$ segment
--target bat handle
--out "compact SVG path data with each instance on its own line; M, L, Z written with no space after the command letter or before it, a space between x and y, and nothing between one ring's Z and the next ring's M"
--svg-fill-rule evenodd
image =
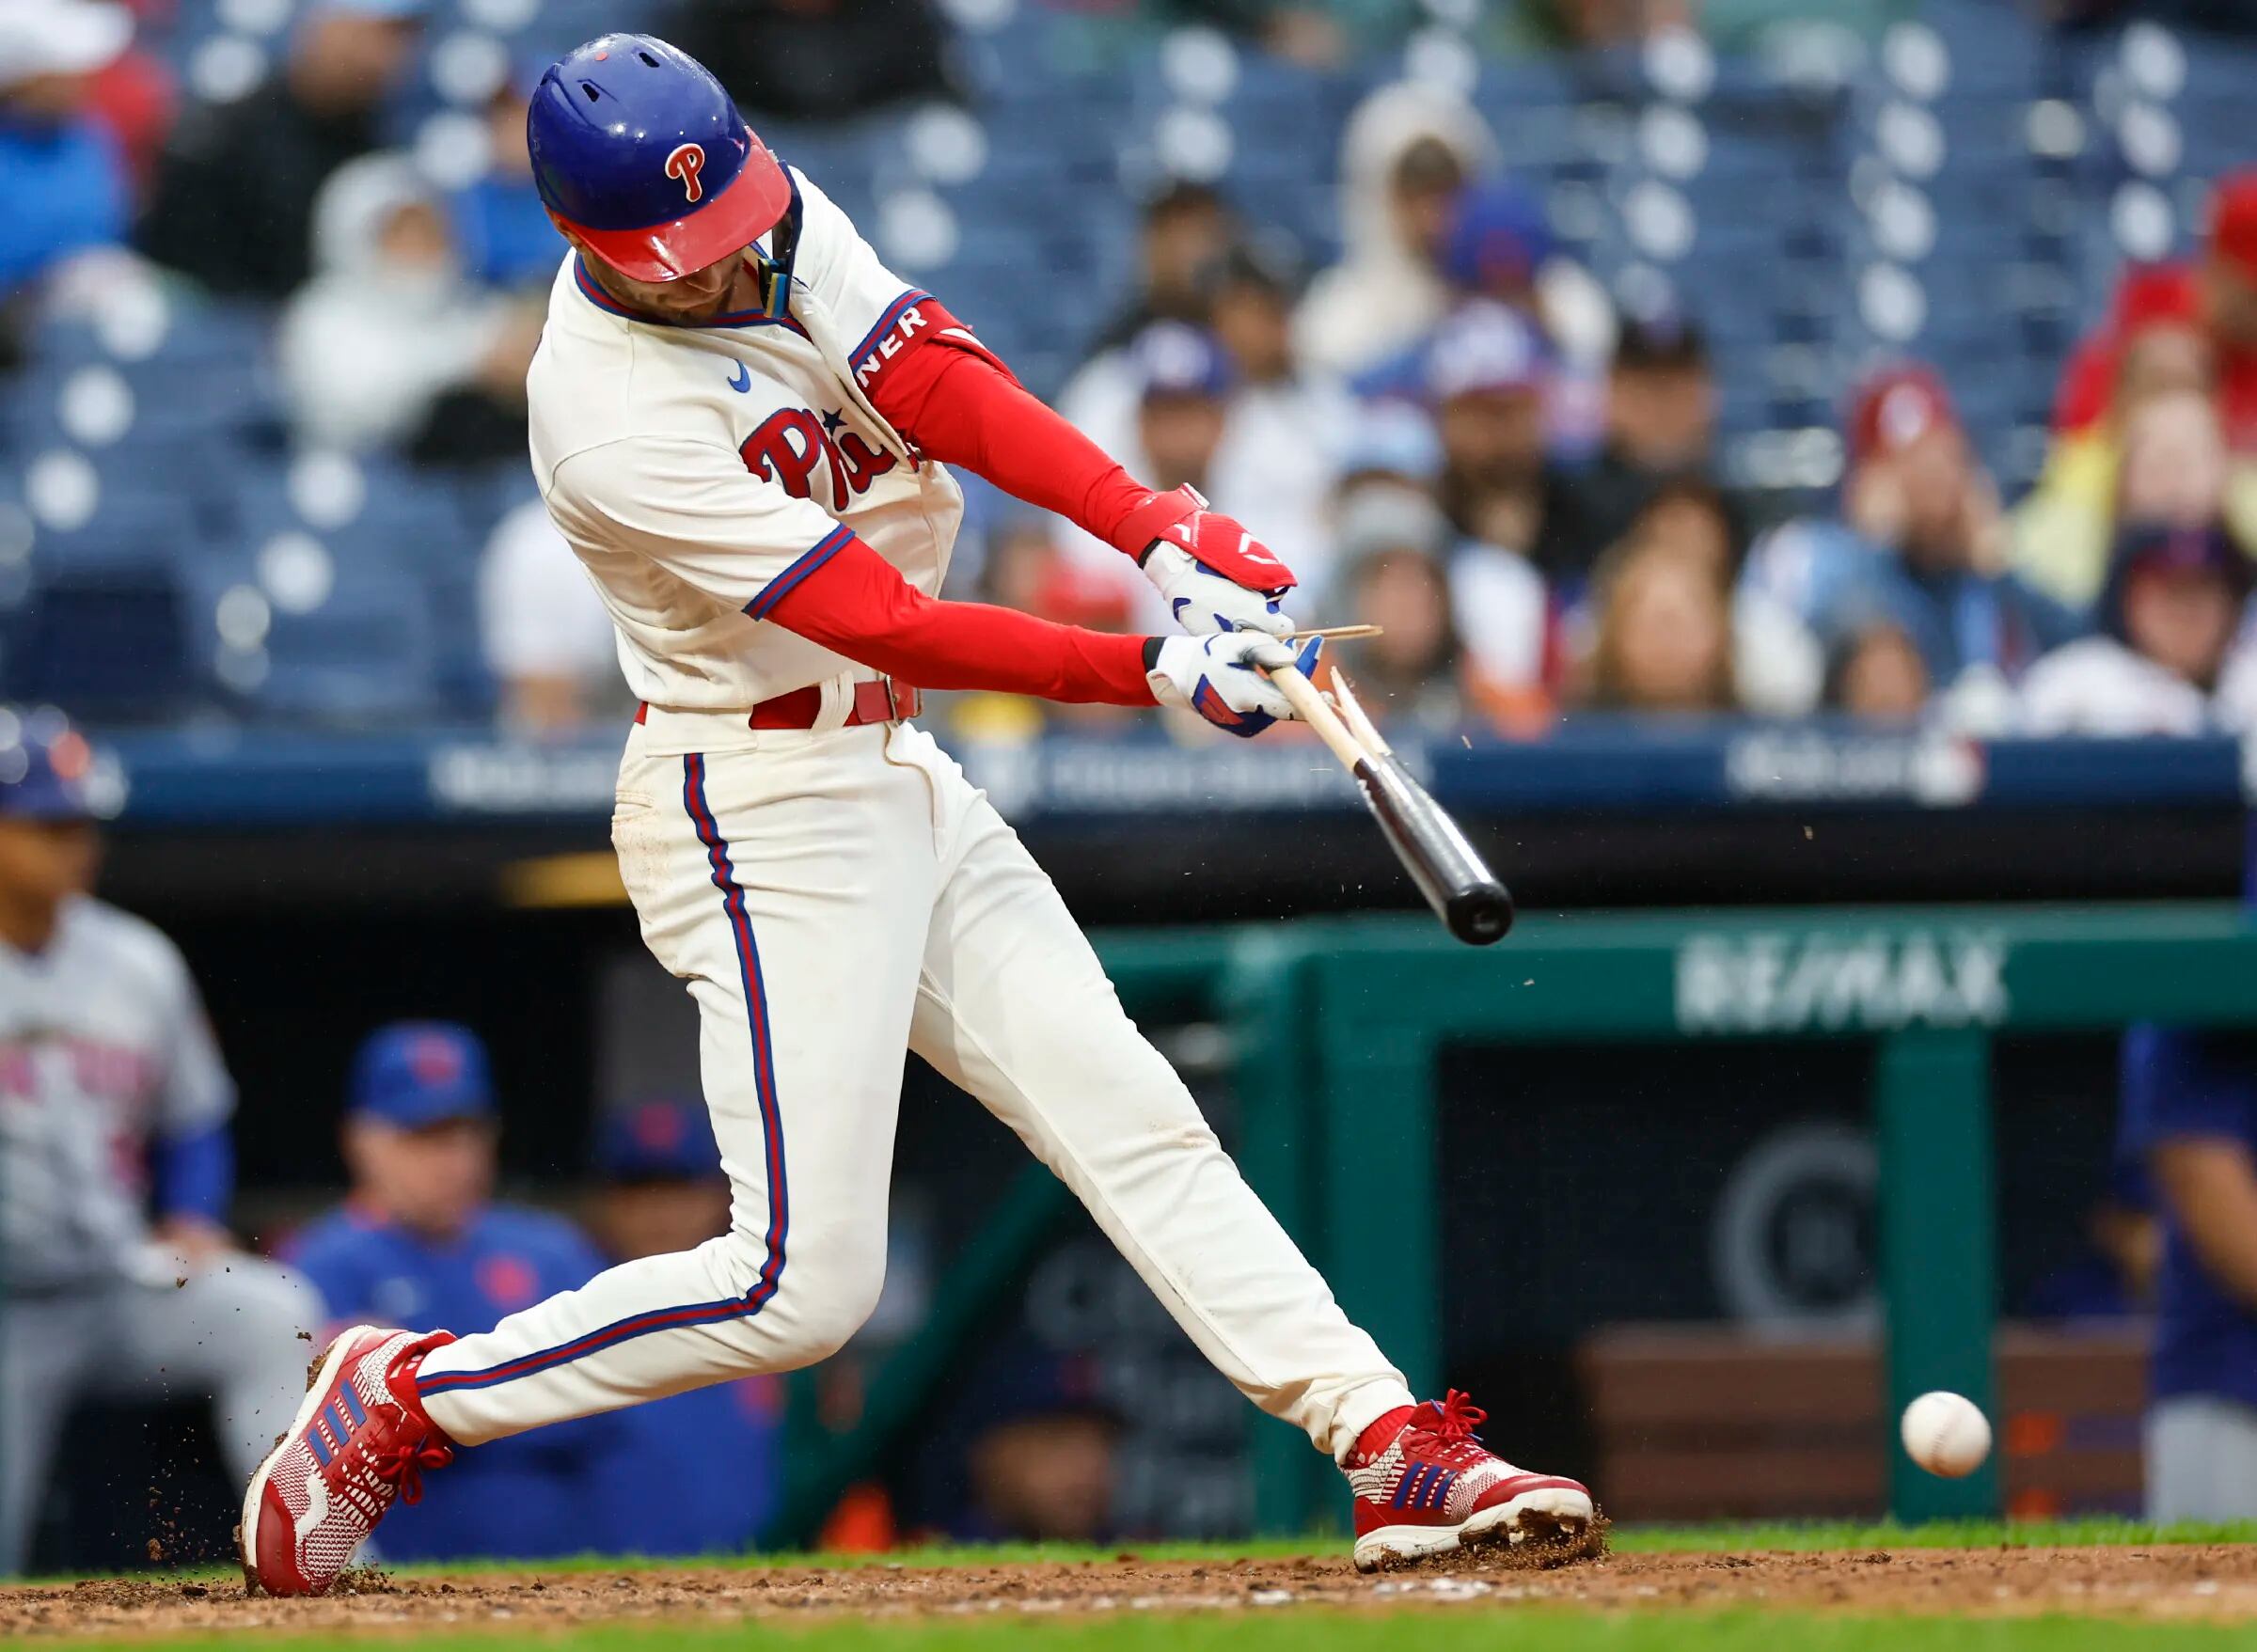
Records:
M1313 729L1351 774L1366 762L1369 754L1313 684L1298 669L1279 666L1267 673L1292 706L1298 718Z

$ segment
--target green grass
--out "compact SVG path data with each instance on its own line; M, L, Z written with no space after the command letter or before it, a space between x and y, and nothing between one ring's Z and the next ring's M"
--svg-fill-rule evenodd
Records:
M552 1652L715 1652L784 1644L794 1652L992 1652L1037 1642L1048 1652L2223 1652L2251 1644L2248 1627L2112 1623L2060 1618L1997 1620L1842 1617L1748 1612L1597 1615L1542 1610L1501 1612L1461 1605L1395 1616L1321 1611L1088 1619L860 1622L781 1625L773 1620L729 1626L642 1622L547 1629L522 1636L417 1633L418 1652L489 1652L517 1642ZM261 1634L252 1643L261 1652L310 1652L339 1644L333 1638ZM151 1642L103 1638L103 1647L203 1648L229 1644L225 1636L184 1636Z
M2108 1547L2257 1543L2257 1521L2161 1524L2107 1518L2091 1518L2059 1521L1949 1520L1906 1527L1893 1523L1767 1523L1686 1527L1647 1526L1614 1530L1613 1548L1621 1552L1712 1552L1855 1550L1929 1549Z

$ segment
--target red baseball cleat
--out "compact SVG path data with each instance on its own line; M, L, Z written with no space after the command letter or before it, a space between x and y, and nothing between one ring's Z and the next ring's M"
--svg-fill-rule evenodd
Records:
M1488 1452L1471 1430L1488 1415L1453 1389L1442 1404L1429 1403L1391 1412L1365 1430L1345 1469L1355 1497L1355 1565L1362 1571L1460 1549L1534 1540L1572 1550L1582 1545L1594 1526L1595 1507L1587 1487L1572 1480L1525 1471Z
M238 1536L246 1580L279 1597L319 1595L330 1587L396 1499L419 1500L422 1471L450 1463L454 1448L425 1414L415 1391L414 1374L425 1353L454 1339L450 1332L415 1333L356 1325L334 1339L318 1366L292 1424L248 1482Z

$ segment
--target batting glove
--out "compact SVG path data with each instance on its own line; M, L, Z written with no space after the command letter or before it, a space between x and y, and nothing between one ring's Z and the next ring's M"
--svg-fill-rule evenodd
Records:
M1249 738L1295 714L1283 693L1262 672L1292 666L1306 675L1315 669L1323 639L1311 637L1297 653L1286 645L1258 634L1228 633L1206 637L1153 638L1146 645L1147 681L1160 704L1189 708L1232 734Z
M1172 618L1193 636L1246 629L1282 637L1293 628L1279 601L1297 583L1292 573L1237 519L1209 510L1198 491L1187 486L1152 498L1125 520L1119 536L1168 605Z

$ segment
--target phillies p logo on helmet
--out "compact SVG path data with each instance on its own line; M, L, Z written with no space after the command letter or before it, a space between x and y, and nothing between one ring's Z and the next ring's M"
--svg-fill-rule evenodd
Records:
M686 143L673 149L667 157L664 167L665 176L682 181L687 200L693 204L700 201L703 195L701 175L705 164L706 156L702 147L694 143Z

